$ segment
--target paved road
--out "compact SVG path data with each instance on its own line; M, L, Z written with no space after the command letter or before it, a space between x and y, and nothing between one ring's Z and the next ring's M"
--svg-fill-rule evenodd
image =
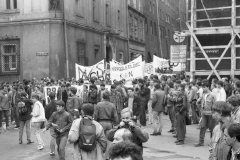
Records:
M164 124L165 124L162 136L151 136L148 142L144 144L144 160L208 160L208 149L207 145L203 147L197 148L193 146L198 140L199 131L196 125L187 126L187 132L185 144L181 146L177 146L174 142L175 140L170 133L166 133L170 125L167 117L164 117ZM49 133L43 134L44 140L47 145L43 151L37 151L36 144L26 145L26 141L21 145L18 144L18 130L11 129L8 131L0 134L0 159L3 160L56 160L59 158L55 157L53 158L49 156L49 148L48 144L50 139ZM67 155L66 156L66 160L71 160L72 156L73 150L71 145L67 145L66 151ZM210 143L209 142L209 133L206 134L206 144ZM146 127L146 129L150 134L152 130L151 126ZM37 141L32 134L32 136L34 141Z

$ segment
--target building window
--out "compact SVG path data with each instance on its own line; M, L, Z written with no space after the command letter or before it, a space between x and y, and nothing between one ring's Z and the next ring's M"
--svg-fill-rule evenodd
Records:
M50 2L49 6L49 10L60 10L60 0L49 0L49 4Z
M6 0L6 9L9 9L7 10L12 9L17 9L17 0Z
M138 33L138 19L136 18L134 18L134 36L137 40L139 38Z
M98 58L100 49L100 45L94 45L94 55L95 59Z
M121 24L122 26L121 21L121 13L119 9L117 12L117 20L119 31L121 28Z
M79 42L77 42L77 63L81 65L88 65L86 54L86 47L85 43Z
M106 23L107 24L105 25L110 27L111 25L111 21L110 8L110 4L108 3L104 6L106 7L105 10Z
M152 4L150 0L149 5L149 10L151 14L152 11Z
M76 15L82 17L84 17L84 7L83 0L76 0Z
M157 37L157 25L155 21L154 23L154 32Z
M153 29L154 31L153 26L153 22L151 20L150 25L150 32L153 36L154 32Z
M99 22L99 6L100 8L99 4L99 0L92 0L92 7L93 17L93 21L98 22Z
M1 63L0 61L1 67L1 74L14 74L19 73L19 54L19 41L15 40L11 41L0 41L0 45L1 49L0 53Z
M152 14L154 14L155 6L153 2L152 5Z
M124 64L124 57L123 54L124 56L123 52L119 52L119 62L122 64Z

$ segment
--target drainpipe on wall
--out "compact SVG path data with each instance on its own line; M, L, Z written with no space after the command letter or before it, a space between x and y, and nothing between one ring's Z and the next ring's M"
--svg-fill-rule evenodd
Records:
M64 26L63 24L64 34L64 42L65 50L66 64L66 78L69 78L69 59L68 46L67 31L66 17L65 12L65 0L63 0L63 20Z
M128 62L130 62L131 58L129 57L131 57L129 49L130 44L129 46L129 15L128 4L128 0L126 0L126 10L127 8L126 15L126 19L127 33L127 46L128 58Z
M160 26L159 17L160 19L159 14L159 0L156 0L157 8L157 23L158 25L157 29L158 33L158 42L161 43L157 46L159 46L160 54L161 58L163 58L162 44L161 37Z

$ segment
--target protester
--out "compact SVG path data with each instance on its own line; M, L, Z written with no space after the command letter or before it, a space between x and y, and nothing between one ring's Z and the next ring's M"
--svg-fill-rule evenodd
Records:
M183 84L181 84L177 86L177 89L179 89L172 94L174 95L171 95L170 100L171 101L175 104L174 105L176 116L176 136L173 136L177 138L176 142L175 140L176 145L183 145L184 143L186 131L186 123L185 118L186 120L187 104L187 98L185 92L185 85Z
M211 137L210 148L210 160L227 160L228 158L227 159L230 150L230 146L226 144L227 132L229 125L230 127L231 121L231 106L225 102L223 101L216 101L213 107L213 117L218 123L218 125L216 125L213 131L213 136Z
M141 155L141 150L138 146L133 143L124 141L125 142L121 142L114 145L110 148L110 160L143 160L142 153Z
M227 137L226 142L231 148L231 150L228 157L232 157L228 160L240 160L240 124L238 123L233 123L235 124L231 124L228 129L228 133L229 137Z
M212 134L215 123L212 117L212 109L214 104L216 100L214 95L212 93L209 88L209 84L208 81L203 81L202 86L203 90L203 94L202 98L198 99L198 101L197 103L201 104L201 110L202 108L200 127L199 139L199 143L196 144L195 147L199 147L204 145L204 140L206 131L209 127L210 131L210 136L211 138Z
M151 80L150 80L148 89L149 87L150 90L150 98L148 102L148 118L149 124L152 124L153 123L153 119L152 106L152 101L154 90L154 82L155 81Z
M121 95L121 93L120 93L116 90L116 86L114 83L112 86L111 84L110 98L110 102L113 103L116 107L119 120L121 116L121 111L123 108L123 101L124 101Z
M226 92L223 87L224 87L224 83L222 81L218 81L217 85L218 91L216 95L216 101L226 101L226 100L227 97Z
M103 100L96 105L94 113L94 119L99 122L102 126L104 130L105 135L107 135L108 131L112 129L113 125L116 125L118 122L118 116L116 108L114 104L110 102L109 103L110 98L109 93L108 91L104 91L102 95Z
M78 97L77 98L76 92L77 94L77 89L75 87L71 87L69 88L68 99L66 105L66 111L68 111L72 116L73 117L77 117L79 116L78 109L81 108L82 104L82 99Z
M88 104L83 104L81 111L82 115L83 118L79 118L75 120L74 121L70 130L68 139L70 143L73 143L74 147L74 160L80 160L78 159L85 160L104 160L104 152L106 151L107 143L103 128L97 121L93 120L94 108L93 104L87 103ZM86 136L90 138L85 140L83 136L81 137L87 133L92 136ZM83 141L84 142L89 145L86 145L88 146L83 145ZM84 121L86 121L86 123L84 126Z
M171 122L171 129L167 132L171 133L175 132L175 115L174 106L174 102L173 102L170 100L171 96L172 95L174 91L173 87L174 87L172 82L168 82L170 83L168 84L170 88L168 94L166 96L167 112L169 116L169 118Z
M28 144L34 143L31 140L31 136L30 123L32 116L32 114L31 116L33 102L29 99L26 97L28 96L26 92L23 92L19 95L21 95L21 99L19 103L18 101L19 120L20 121L19 136L19 144L23 144L22 139L24 127L25 125L26 129L27 143Z
M57 107L57 111L52 114L45 129L46 130L47 130L51 127L53 128L56 136L56 143L58 148L57 149L59 157L60 160L65 160L65 148L67 143L68 135L70 128L72 124L72 115L71 117L70 113L66 112L64 108L65 104L62 100L56 102ZM55 153L51 151L50 155L53 156Z
M45 109L45 116L48 121L49 121L50 118L53 113L57 111L57 106L55 98L55 94L54 92L50 92L49 96L50 98L50 103L48 104L47 105ZM53 156L55 155L55 150L56 136L55 132L52 126L50 129L51 140L50 143L50 151L51 149L50 155Z
M33 107L31 115L32 115L32 121L31 119L32 125L32 127L34 131L34 133L36 137L38 145L37 148L38 150L42 150L43 149L45 145L44 146L44 142L41 135L42 130L44 127L44 122L46 121L45 116L45 111L43 107L43 106L39 100L39 96L36 94L32 94Z
M231 105L232 109L231 115L232 121L232 122L236 123L240 123L240 95L236 94L238 95L234 95L230 96L227 100L227 104L228 103Z
M97 91L98 93L97 88L98 87L94 84L94 81L92 81L93 85L92 83L89 87L88 98L88 102L93 104L96 105L98 101L97 100L97 94L98 96Z
M2 123L3 117L4 115L6 126L7 129L9 126L9 117L10 105L9 101L10 103L11 97L9 93L8 94L8 89L6 85L5 85L1 88L0 93L0 128L2 128ZM1 129L0 132L1 134Z
M165 92L161 89L160 84L157 84L154 86L155 90L152 97L152 106L153 122L154 130L152 134L150 135L157 136L155 135L160 135L162 134L163 122L163 118L164 106L163 106L165 99Z
M114 140L114 136L117 130L122 129L120 128L125 128L130 130L133 136L133 140L132 141L143 149L142 143L147 142L149 138L148 134L138 126L136 124L133 120L132 113L128 108L126 108L122 110L121 115L121 120L120 124L113 129L109 131L108 138L108 140L112 141Z
M142 126L146 126L146 115L147 105L150 98L150 89L146 87L145 82L143 79L139 79L138 82L139 88L140 104L140 112L139 110L140 114L139 115L140 123Z

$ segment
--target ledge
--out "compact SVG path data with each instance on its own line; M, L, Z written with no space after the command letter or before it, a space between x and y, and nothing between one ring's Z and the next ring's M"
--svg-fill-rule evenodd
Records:
M19 14L20 12L20 10L18 9L9 9L1 11L0 10L0 15L3 14Z

